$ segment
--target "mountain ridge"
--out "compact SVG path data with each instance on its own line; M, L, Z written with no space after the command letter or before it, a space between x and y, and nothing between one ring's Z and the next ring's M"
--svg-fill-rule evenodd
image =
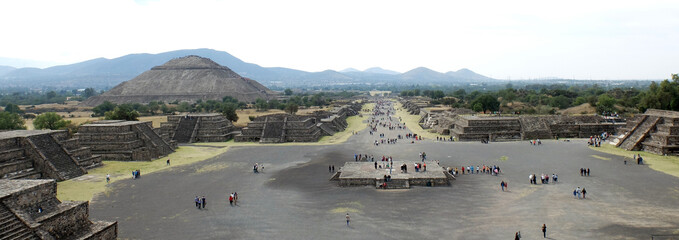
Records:
M350 71L346 72L329 70L318 72L309 72L281 67L262 67L256 64L243 61L227 52L204 48L177 50L155 54L143 53L135 53L112 59L98 58L72 64L55 66L43 69L35 68L0 68L0 83L4 87L24 87L79 88L92 87L100 89L107 89L129 80L150 69L173 59L193 55L209 58L220 65L228 67L241 76L255 80L266 86L288 87L325 86L355 84L379 84L383 83L394 84L454 84L479 81L490 81L495 80L470 71L465 71L461 74L445 74L425 68L418 68L402 73L375 67L360 71Z

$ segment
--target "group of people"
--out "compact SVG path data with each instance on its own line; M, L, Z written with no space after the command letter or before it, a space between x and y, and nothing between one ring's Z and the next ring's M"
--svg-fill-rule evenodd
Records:
M579 199L586 199L586 194L587 192L585 188L583 186L582 190L580 187L577 187L573 192L574 197L578 198Z
M595 136L590 136L588 143L589 146L600 147L602 142L602 141L606 140L601 136L597 135Z
M206 207L206 200L205 196L202 196L202 198L197 195L196 194L194 201L195 201L195 205L197 208L198 209L205 209Z
M643 159L640 154L636 155L637 154L633 155L633 157L637 162L638 165L642 165L643 163Z
M544 184L549 184L550 178L551 177L547 174L541 174L541 183ZM537 178L536 174L530 174L529 176L530 184L537 184ZM556 174L552 174L551 179L552 177L553 182L556 183L558 182L558 177Z
M140 170L138 169L133 171L132 170L133 179L141 178L140 177Z
M590 174L590 169L588 168L580 168L580 175L583 176L589 176Z
M440 141L454 141L454 137L452 136L449 137L449 138L437 136L437 139L435 140Z
M228 197L231 206L238 205L237 202L238 204L238 196L237 192L234 192L230 194L229 199Z
M538 146L542 144L541 143L540 139L535 139L537 140L529 140L529 143L534 146Z
M333 173L331 172L335 172L335 166L333 165L329 165L329 166L328 168L329 172Z
M264 166L263 164L255 163L253 166L253 172L255 173L259 173L260 171L263 172L264 170Z

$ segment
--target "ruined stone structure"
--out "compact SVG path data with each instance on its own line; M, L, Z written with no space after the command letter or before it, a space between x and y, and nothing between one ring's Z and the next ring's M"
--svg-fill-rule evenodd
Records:
M413 169L413 162L393 161L394 166L401 166L406 163L409 172L401 172L400 168L388 169L384 168L374 169L374 162L347 162L330 180L339 182L339 186L345 187L358 186L374 186L381 189L385 184L384 175L391 175L391 180L386 182L386 189L407 189L413 186L449 186L451 180L456 179L444 169L434 162L428 162L428 170L417 172Z
M627 122L626 127L622 130L623 134L616 140L616 146L628 150L641 150L663 155L675 155L679 154L679 112L653 109L649 109L643 114L638 115L632 120Z
M88 202L61 202L56 197L57 185L55 180L14 180L0 179L0 239L117 239L117 222L95 221L89 221L89 215Z
M454 126L455 118L459 115L469 115L475 112L469 109L459 108L455 108L448 110L430 110L425 108L421 108L419 113L420 117L419 124L424 129L431 129L432 131L442 135L450 135L450 131Z
M228 68L220 65L207 58L196 56L187 56L181 58L173 59L162 65L154 67L131 80L122 83L101 95L90 98L81 103L86 106L95 106L107 101L120 104L125 103L147 103L153 101L173 102L178 101L196 102L198 100L217 100L221 101L224 96L230 96L245 102L254 102L257 98L270 99L277 94L255 81L242 77Z
M431 107L434 105L427 101L426 101L422 99L414 98L410 98L412 99L405 99L401 101L402 105L403 108L407 110L410 114L416 115L420 114L420 110L427 107Z
M454 119L453 128L449 130L451 134L461 141L475 141L479 140L500 141L530 139L551 139L556 137L563 138L584 138L597 135L606 132L614 134L625 124L623 123L609 122L606 118L599 116L517 116L519 117L459 115Z
M214 114L193 114L168 116L168 122L161 123L161 136L165 139L171 139L179 143L208 142L223 142L233 138L237 133L233 124L221 114L212 113Z
M108 160L131 161L147 161L167 155L175 151L176 145L169 143L164 140L154 131L150 122L129 121L117 120L104 120L80 126L76 135L82 145L89 147L94 154L101 155L102 158Z
M101 165L101 157L97 155L93 155L91 149L80 144L83 142L76 138L71 138L66 130L17 130L15 131L0 132L0 178L5 179L19 179L26 178L30 179L45 178L50 178L60 181L77 177L87 173L86 169Z
M316 124L318 119L308 116L301 116L286 114L272 114L274 115L259 116L242 129L241 134L236 136L235 141L239 142L254 141L262 143L304 142L314 142L319 140L322 135L321 130Z
M318 111L310 115L303 116L286 114L275 114L257 117L241 130L241 133L235 137L235 141L241 142L279 143L288 142L314 142L319 140L321 136L328 136L344 130L347 126L346 117L350 116L357 115L363 105L359 103L355 103L350 105L345 105L331 109L330 111Z

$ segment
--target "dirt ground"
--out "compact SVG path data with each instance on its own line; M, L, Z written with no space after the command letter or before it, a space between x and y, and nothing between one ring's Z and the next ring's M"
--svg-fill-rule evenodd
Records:
M114 220L119 222L119 237L123 239L420 239L512 239L515 232L520 231L524 239L540 239L540 225L547 224L547 236L551 239L649 239L652 234L679 234L679 178L651 169L647 165L623 164L624 157L590 150L582 139L568 142L547 140L540 146L532 146L525 142L509 142L484 144L472 142L399 141L395 144L371 144L380 138L364 129L341 144L302 146L267 146L254 145L230 147L229 151L208 160L146 175L139 179L120 180L108 186L106 193L97 195L90 204L91 219ZM328 180L332 174L327 171L329 165L341 166L357 153L373 155L378 159L385 155L401 160L415 160L423 150L430 161L439 160L442 166L499 165L502 171L501 175L471 174L460 175L449 187L415 187L405 190L379 190L372 187L339 187L337 183ZM532 185L527 182L529 174L559 175L558 183ZM587 199L576 199L571 192L577 187L584 187L588 190ZM206 196L207 208L198 210L194 204L194 196ZM385 133L388 139L407 131L380 128L378 133ZM237 205L230 206L227 194L237 192L240 200ZM255 163L265 164L265 171L255 174L251 169ZM590 168L591 176L580 176L578 168ZM508 181L509 191L501 191L499 181ZM346 226L345 213L351 216L351 226Z

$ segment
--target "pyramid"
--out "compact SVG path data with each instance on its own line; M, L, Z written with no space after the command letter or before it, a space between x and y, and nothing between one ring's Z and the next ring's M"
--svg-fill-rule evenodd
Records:
M225 96L230 96L244 102L253 102L258 98L269 100L275 93L254 80L242 77L227 67L220 65L209 59L193 55L174 59L162 65L153 68L128 81L122 83L101 95L87 99L81 105L88 106L95 106L107 101L120 104L125 103L140 103L144 104L154 101L172 102L177 101L195 102L199 100L220 100Z

